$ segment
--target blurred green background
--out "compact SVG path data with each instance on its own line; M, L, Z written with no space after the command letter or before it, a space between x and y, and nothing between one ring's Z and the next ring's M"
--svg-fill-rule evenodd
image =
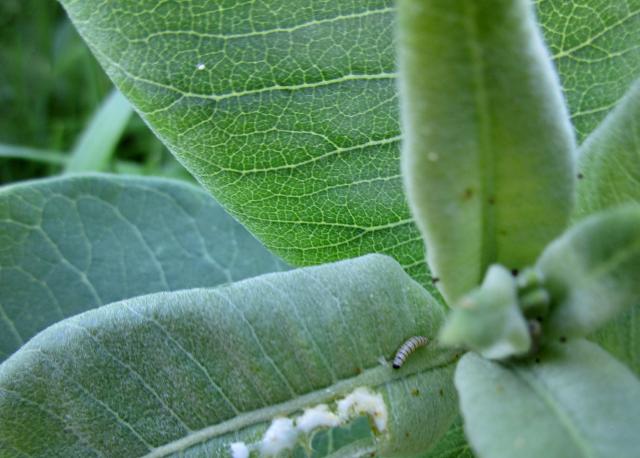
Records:
M67 18L61 6L55 0L0 0L0 184L41 177L72 171L104 171L150 175L158 175L189 179L189 175L168 152L118 94L113 95L113 86Z

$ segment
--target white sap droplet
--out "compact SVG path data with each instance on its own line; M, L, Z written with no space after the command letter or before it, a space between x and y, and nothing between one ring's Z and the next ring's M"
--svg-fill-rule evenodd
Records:
M434 162L438 160L439 158L438 154L433 152L429 153L428 153L427 157L429 160Z
M285 450L293 448L296 442L299 433L298 429L294 427L293 420L286 418L275 418L265 433L260 448L261 454L265 456L273 456L278 454Z
M244 442L238 442L230 444L232 458L248 458L249 456L249 450L247 446Z
M375 393L364 387L359 387L346 397L337 403L338 411L338 415L343 423L362 414L367 414L373 419L376 429L380 432L384 432L387 426L388 414L386 405L382 396L380 393Z
M296 427L307 434L314 429L325 427L335 427L339 425L340 421L337 415L330 411L326 404L320 404L312 408L306 409L302 415L296 419Z
M204 63L198 63L196 67L198 71L199 70L204 70L206 67Z

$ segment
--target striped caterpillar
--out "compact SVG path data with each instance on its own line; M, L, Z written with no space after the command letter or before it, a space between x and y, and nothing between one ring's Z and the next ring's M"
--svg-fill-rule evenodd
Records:
M394 358L393 363L393 369L399 369L403 365L409 355L419 348L425 346L428 342L428 338L423 336L413 336L403 343L401 347L398 350Z

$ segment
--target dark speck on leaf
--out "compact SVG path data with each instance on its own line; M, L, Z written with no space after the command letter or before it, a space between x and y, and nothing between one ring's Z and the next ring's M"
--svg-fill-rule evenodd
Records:
M435 284L439 282L441 280L437 277L431 277L431 280L433 284Z
M567 339L565 336L561 336L559 340L560 340L560 342L564 343L568 340Z
M496 200L494 196L490 196L492 197L489 197L488 202L490 205L494 205L496 202Z
M535 363L540 363L540 358L535 358Z
M578 173L577 176L578 179L580 180L584 178L584 175L582 173Z
M466 188L463 195L464 200L468 200L472 198L474 193L472 188Z
M439 394L442 398L444 396L444 392L443 389L441 389L439 390Z
M420 395L420 391L417 389L415 388L411 390L411 394L414 396L418 396Z
M511 272L514 277L518 276L519 272L519 269L512 269Z

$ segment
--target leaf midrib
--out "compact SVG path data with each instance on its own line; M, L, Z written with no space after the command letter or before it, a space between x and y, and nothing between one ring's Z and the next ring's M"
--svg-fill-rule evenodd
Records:
M279 404L274 405L244 413L227 420L191 433L181 438L156 448L142 458L160 458L187 449L192 446L205 442L218 436L261 423L268 421L277 416L285 416L309 406L327 402L347 393L361 386L376 387L423 372L443 368L457 361L459 353L453 350L443 351L434 358L416 358L416 363L401 372L394 371L388 366L378 365L366 369L357 376L341 380L330 386L302 395Z
M478 162L480 174L479 180L480 188L479 192L480 198L480 218L482 222L482 228L480 254L480 270L477 275L481 276L488 265L496 260L495 217L495 211L490 202L495 192L495 159L491 145L490 122L491 118L485 80L485 68L482 49L477 24L478 11L474 2L467 2L465 27L469 41L469 50L473 73L473 81L475 98L476 120L479 124L477 133L478 149Z
M584 458L596 458L598 455L591 450L580 431L575 427L570 416L563 411L561 402L554 398L545 385L533 372L523 370L515 367L512 373L535 393L540 401L550 410L552 414L558 421L561 426L567 431L567 435L575 445L577 449L581 450Z

